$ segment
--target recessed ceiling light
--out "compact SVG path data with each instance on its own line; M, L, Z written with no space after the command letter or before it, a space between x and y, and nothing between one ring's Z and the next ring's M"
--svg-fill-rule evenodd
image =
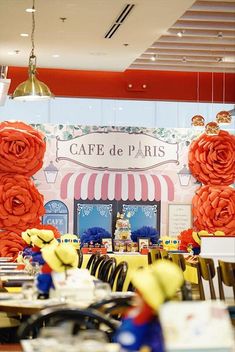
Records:
M33 8L28 8L24 10L29 13L35 12L37 11Z
M16 55L20 53L20 50L15 50L14 51L10 51L9 50L8 55Z
M223 62L235 62L235 56L226 56L223 58Z
M151 56L150 59L152 61L156 61L157 55L155 54Z
M27 37L30 36L26 33L21 33L20 36L23 37Z
M217 58L217 62L219 62L219 63L223 61L223 59L224 58L221 57Z
M58 54L53 54L52 56L53 58L57 58L61 56Z
M181 32L180 30L177 34L178 37L182 37L185 31L183 29Z

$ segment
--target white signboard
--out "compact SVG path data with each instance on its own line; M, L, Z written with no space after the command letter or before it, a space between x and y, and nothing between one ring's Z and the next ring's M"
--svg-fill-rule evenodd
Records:
M57 137L56 156L56 160L66 160L91 169L106 170L113 170L117 171L126 170L145 170L157 167L159 165L170 163L179 163L178 143L169 143L158 139L152 136L145 134L139 134L115 131L106 133L98 132L90 133L67 140L62 140Z
M175 204L173 203L168 205L168 232L169 236L177 236L179 235L181 231L191 228L192 224L192 213L191 204Z

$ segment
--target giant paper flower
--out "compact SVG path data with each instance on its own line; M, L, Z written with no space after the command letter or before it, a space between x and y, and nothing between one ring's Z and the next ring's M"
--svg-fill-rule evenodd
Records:
M39 193L34 184L30 179L22 175L4 174L0 174L0 228L14 231L14 229L25 230L29 228L36 227L40 222L40 218L45 212L43 204L43 196Z
M30 126L18 121L14 122L9 122L8 121L0 123L0 172L6 172L22 174L28 176L32 176L42 167L44 154L45 153L46 145L43 135L41 133Z
M219 134L215 136L211 136L204 133L199 138L192 142L189 152L189 167L193 176L199 181L206 185L208 184L213 185L229 185L233 183L235 179L235 136L230 134L226 131L221 130Z
M194 225L197 230L206 230L210 233L214 233L216 231L223 231L227 235L235 235L235 189L230 187L222 186L202 186L196 193L192 200L194 220Z
M23 240L19 231L3 231L1 232L0 233L0 256L3 257L12 257L12 260L15 260L17 257L19 252L23 250L25 244Z

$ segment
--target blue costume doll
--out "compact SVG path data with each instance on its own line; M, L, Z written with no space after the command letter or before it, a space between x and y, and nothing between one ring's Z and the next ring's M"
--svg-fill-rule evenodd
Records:
M136 289L136 293L134 305L123 320L122 323L115 336L115 341L121 345L124 351L139 351L141 347L146 347L153 352L164 352L164 341L161 326L158 317L158 310L161 304L170 299L175 294L177 289L180 288L183 283L183 274L179 267L170 261L161 260L144 269L136 271L133 275L132 282Z

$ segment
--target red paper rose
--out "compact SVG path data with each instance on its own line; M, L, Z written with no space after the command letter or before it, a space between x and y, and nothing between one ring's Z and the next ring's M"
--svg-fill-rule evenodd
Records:
M194 248L198 248L200 247L198 243L196 242L195 241L192 236L193 230L194 229L189 229L182 231L178 237L179 241L180 239L179 249L187 252L187 248L189 244L192 244L193 249Z
M19 252L22 251L25 246L25 244L21 236L20 232L5 231L1 231L3 232L0 232L0 256L5 257L12 257L14 261L18 255Z
M230 134L226 131L221 130L217 136L211 136L204 133L199 138L192 142L189 152L189 167L193 176L198 180L204 184L217 185L229 185L234 183L235 177L235 136Z
M22 175L4 174L0 174L0 228L14 231L15 229L20 230L25 230L29 228L36 227L40 224L40 218L45 212L43 204L43 196L39 193L34 184L30 179Z
M43 135L32 127L21 122L6 122L8 121L0 123L0 172L6 172L22 174L28 176L32 176L42 167L43 163L43 159L46 147Z
M210 233L214 233L216 230L223 231L226 235L235 235L235 189L230 187L222 186L202 186L196 193L192 200L194 220L194 225L198 231L202 230L206 230Z

